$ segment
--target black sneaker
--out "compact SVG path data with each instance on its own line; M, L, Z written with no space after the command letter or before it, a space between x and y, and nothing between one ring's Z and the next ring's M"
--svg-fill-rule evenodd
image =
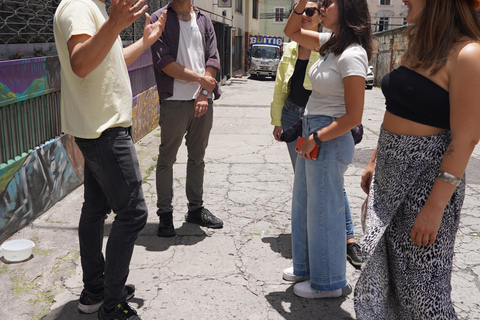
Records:
M119 304L116 306L114 311L108 314L104 312L103 308L100 308L98 312L98 320L140 320L142 319L138 316L136 311L131 308L128 304L129 303L123 302L125 303Z
M216 229L223 228L223 221L215 216L206 208L202 207L193 211L188 211L185 217L186 221L190 223L194 223L206 227Z
M78 306L78 310L83 313L88 313L88 314L97 312L100 308L103 303L104 299L104 293L102 292L94 295L84 289L81 294ZM129 284L125 286L127 293L126 300L130 300L135 295L135 289L134 285Z
M360 246L356 243L354 242L352 243L348 243L347 246L347 259L353 267L360 270L363 262L362 254L362 250Z
M166 212L168 213L163 213L159 214L159 225L157 233L157 236L162 237L174 237L176 234L173 223L173 213L171 212Z

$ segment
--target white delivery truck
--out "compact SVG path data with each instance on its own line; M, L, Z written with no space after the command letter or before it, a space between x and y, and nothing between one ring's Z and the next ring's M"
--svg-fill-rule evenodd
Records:
M276 76L277 68L283 52L283 38L278 36L252 35L250 36L249 57L249 64L248 73L253 77L260 77L269 76L275 78Z

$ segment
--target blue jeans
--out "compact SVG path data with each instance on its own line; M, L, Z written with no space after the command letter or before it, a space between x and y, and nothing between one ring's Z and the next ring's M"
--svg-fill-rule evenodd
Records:
M109 310L126 299L125 285L129 272L129 266L135 242L139 233L146 224L147 216L147 208L142 189L142 179L138 161L129 128L118 127L108 129L97 139L85 139L76 137L75 140L85 159L84 180L84 202L82 207L78 230L80 247L81 262L83 273L84 289L91 292L104 292L104 308ZM102 252L102 247L104 235L104 222L111 209L116 214L107 242L105 258Z
M281 116L282 130L284 131L293 126L296 122L298 120L303 116L305 110L305 106L298 106L296 105L288 99L287 99L282 110L282 118ZM287 143L286 142L290 158L295 171L295 166L296 160L298 155L295 149L296 145L296 139L295 141Z
M294 274L298 276L310 276L312 288L323 291L331 291L339 289L347 285L346 272L346 238L345 205L343 189L344 181L343 175L353 158L354 148L354 142L351 133L347 132L342 136L323 142L320 151L318 160L310 161L298 156L296 163L292 203L292 246ZM336 119L325 116L305 116L303 122L303 136L307 137L313 132L327 126Z
M281 120L282 124L282 130L284 131L293 126L295 122L303 116L305 109L305 107L295 105L295 104L288 99L285 102L282 112L282 116ZM343 189L345 204L346 225L347 239L354 238L354 229L351 214L348 198L345 189ZM296 140L287 144L287 147L290 157L293 168L295 171L296 160L298 155L295 149L296 145Z
M350 208L348 199L345 188L343 188L344 197L345 205L345 211L346 227L346 231L347 239L351 239L355 237L354 234L354 230L352 218Z

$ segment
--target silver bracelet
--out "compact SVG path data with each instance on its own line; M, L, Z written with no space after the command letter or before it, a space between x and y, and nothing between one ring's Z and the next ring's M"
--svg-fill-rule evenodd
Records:
M455 186L457 186L460 184L461 180L461 178L455 176L442 170L439 170L439 172L437 176L437 178Z

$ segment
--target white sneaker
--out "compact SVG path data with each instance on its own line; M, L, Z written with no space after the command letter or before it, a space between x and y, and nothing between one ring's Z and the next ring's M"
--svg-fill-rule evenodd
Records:
M319 291L312 288L310 280L306 280L308 281L301 282L294 285L294 289L293 290L295 295L305 298L309 299L314 298L336 298L341 296L342 294L342 289L340 289L332 291Z
M294 271L293 267L292 267L285 269L283 272L283 279L287 281L295 282L299 282L307 280L311 277L307 276L298 276L294 275Z

